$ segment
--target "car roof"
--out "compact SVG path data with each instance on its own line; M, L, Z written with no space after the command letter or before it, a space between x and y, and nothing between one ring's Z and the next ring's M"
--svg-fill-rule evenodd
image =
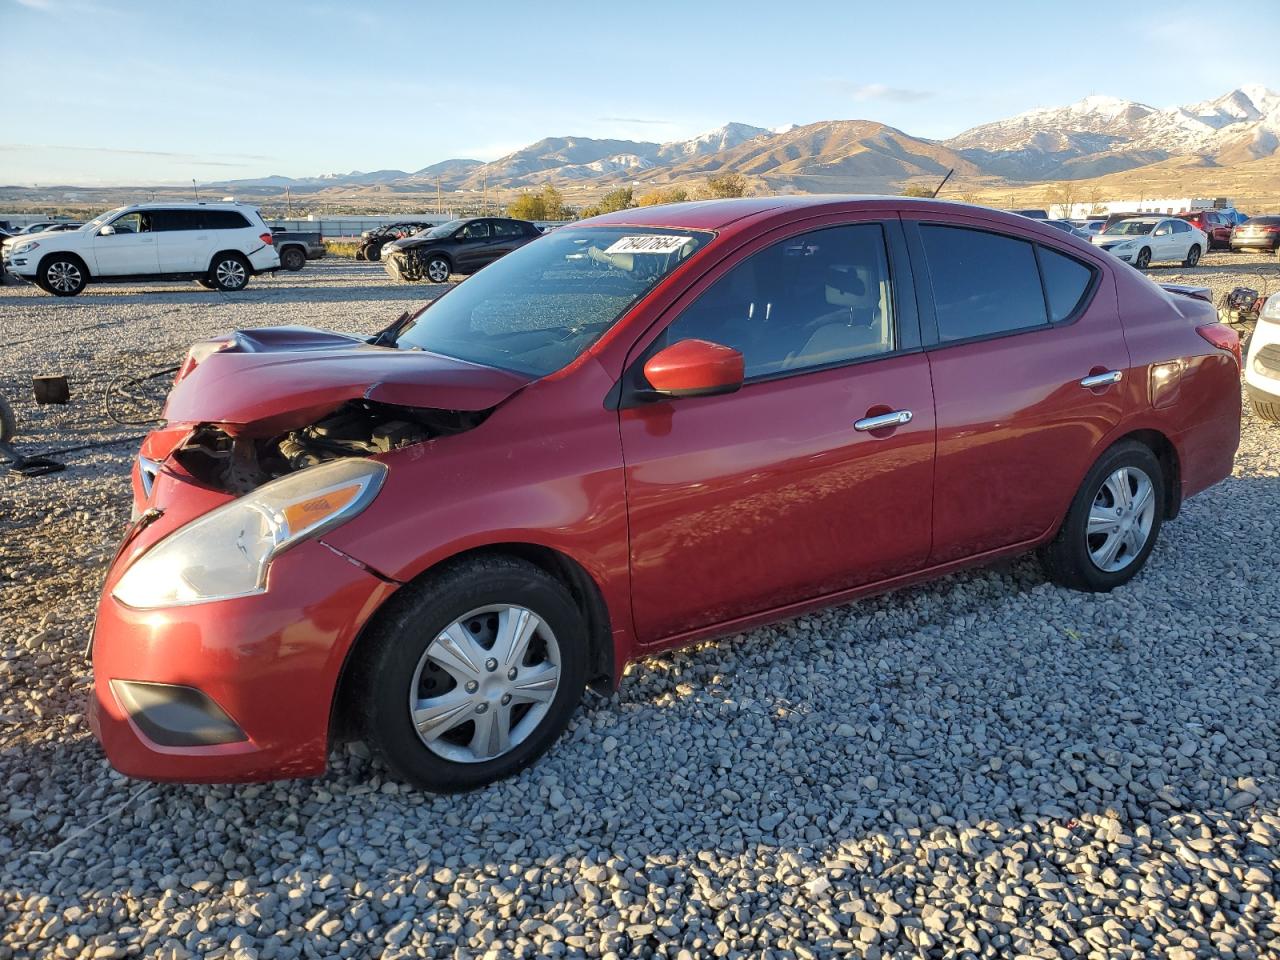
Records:
M181 209L222 208L227 209L252 207L253 205L235 201L175 201L171 202L149 202L124 205L129 209Z
M789 195L694 201L630 208L581 221L574 226L610 226L615 225L661 227L697 230L720 230L748 218L785 218L786 214L805 213L813 217L828 212L850 212L861 207L946 214L977 210L985 217L1021 228L1037 221L994 208L981 207L956 201L868 194L864 195Z

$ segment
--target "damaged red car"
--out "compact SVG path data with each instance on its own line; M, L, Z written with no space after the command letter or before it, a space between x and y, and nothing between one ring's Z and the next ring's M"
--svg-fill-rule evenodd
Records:
M1240 432L1239 345L1201 289L1162 287L1084 242L1024 218L964 205L902 198L786 197L715 201L627 210L562 228L521 248L370 339L296 327L239 332L192 346L165 407L166 424L145 439L134 474L135 517L106 578L93 639L93 725L113 766L129 775L158 780L237 781L321 774L334 737L362 736L404 780L441 792L471 788L513 773L553 746L590 683L609 690L636 657L1035 549L1053 581L1079 590L1110 591L1138 573L1183 501L1229 475Z

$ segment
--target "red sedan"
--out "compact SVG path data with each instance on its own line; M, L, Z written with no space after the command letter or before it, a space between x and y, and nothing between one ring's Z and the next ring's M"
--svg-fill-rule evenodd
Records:
M134 777L192 781L237 781L321 774L332 735L362 735L403 778L433 790L465 790L513 773L551 747L590 683L609 689L632 658L1037 549L1052 580L1069 588L1107 592L1135 576L1184 500L1229 475L1240 432L1239 345L1198 289L1162 287L1085 242L1024 218L960 204L899 198L784 197L702 202L628 210L562 228L519 249L369 340L297 327L240 332L192 347L166 406L167 425L145 439L134 476L136 515L106 580L95 629L93 724L113 766Z

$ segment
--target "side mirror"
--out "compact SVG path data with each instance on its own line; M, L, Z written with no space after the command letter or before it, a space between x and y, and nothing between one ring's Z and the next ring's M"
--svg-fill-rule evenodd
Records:
M111 225L106 225L99 230L99 236L110 236L115 234L116 232L115 228Z
M700 339L690 339L677 342L659 351L644 364L643 372L653 392L647 398L656 399L675 397L704 396L734 392L742 386L744 379L744 360L741 352L727 346Z

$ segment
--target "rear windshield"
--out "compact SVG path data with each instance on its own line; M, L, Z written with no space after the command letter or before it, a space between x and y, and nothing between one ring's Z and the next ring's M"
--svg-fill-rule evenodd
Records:
M634 227L562 228L527 244L478 272L419 313L397 336L398 348L416 348L541 378L561 368L583 352L644 295L712 238L710 233L664 228Z

